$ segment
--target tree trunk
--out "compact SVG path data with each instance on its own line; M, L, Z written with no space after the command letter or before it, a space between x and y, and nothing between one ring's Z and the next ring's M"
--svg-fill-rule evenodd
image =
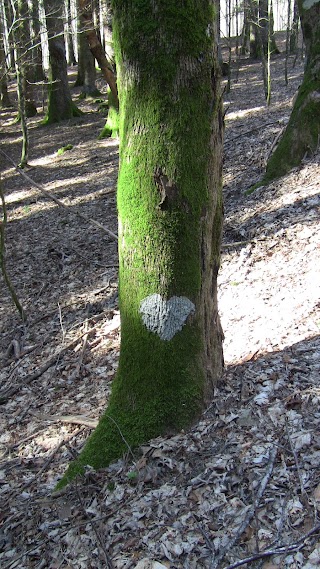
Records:
M311 155L316 149L319 143L320 125L320 2L298 0L298 3L307 58L303 81L299 89L297 98L292 111L288 125L275 151L269 159L263 183L286 174L293 167L299 165L305 155Z
M28 4L26 0L18 0L17 9L20 21L19 28L19 32L15 34L16 42L19 42L19 51L20 57L17 63L20 69L23 83L23 91L25 111L26 118L34 117L37 113L37 108L35 103L33 94L34 80L34 75L32 63L32 52L31 48L32 46L30 29L29 8Z
M54 123L83 114L72 101L71 95L68 82L67 67L63 34L62 5L59 1L54 2L46 0L45 3L47 27L48 32L49 48L50 73L48 90L48 109L45 124L49 124Z
M87 37L84 29L82 25L82 18L79 18L79 39L78 44L79 48L78 50L79 54L78 69L77 79L75 83L75 87L79 86L83 87L82 94L85 98L87 95L95 97L100 95L100 93L96 86L96 77L95 58L90 50Z
M294 55L297 51L298 42L299 28L299 13L297 0L294 0L293 5L293 17L291 29L290 34L290 53Z
M191 425L212 399L214 386L223 371L222 334L217 307L217 275L219 267L222 220L221 178L223 125L214 18L214 3L210 0L196 0L186 3L164 0L126 2L114 0L114 36L120 92L120 168L118 186L121 343L119 367L108 408L81 454L78 462L72 465L61 485L69 480L86 464L101 467L118 458L125 451L161 434L172 433Z
M88 0L79 0L80 17L82 28L85 32L90 49L93 55L96 59L100 67L104 77L110 88L112 95L112 100L117 108L119 107L117 85L114 73L107 59L104 51L94 26L93 20L93 16L91 8L91 2Z
M0 108L4 108L11 107L12 105L8 92L7 83L7 68L5 59L5 54L3 42L4 35L3 32L2 23L0 19Z

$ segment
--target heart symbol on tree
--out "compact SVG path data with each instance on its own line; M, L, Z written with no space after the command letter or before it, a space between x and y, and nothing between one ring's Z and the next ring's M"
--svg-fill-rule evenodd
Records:
M140 312L142 315L142 320L147 329L152 332L157 333L161 340L169 341L181 330L189 315L195 311L195 305L186 297L173 296L168 300L163 299L160 294L153 294L142 300L140 304Z

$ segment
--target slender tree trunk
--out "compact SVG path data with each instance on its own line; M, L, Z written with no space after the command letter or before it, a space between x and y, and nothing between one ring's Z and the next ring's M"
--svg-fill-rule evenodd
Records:
M32 71L32 77L34 82L44 81L44 74L42 62L42 53L40 31L39 0L32 0L32 24L31 28L32 30L31 37L32 49L31 53Z
M119 105L117 86L115 76L110 64L107 59L104 51L96 31L93 20L93 17L90 0L79 0L80 17L82 28L85 32L91 52L96 59L100 67L104 77L110 88L112 95L112 102L117 109Z
M19 26L19 34L15 34L16 40L20 44L19 49L19 54L20 60L18 63L23 83L23 90L25 114L27 118L35 116L37 113L37 108L34 99L34 71L32 63L32 48L30 22L28 0L18 0L18 7L20 23Z
M298 4L306 50L307 60L302 84L299 89L297 98L292 111L288 125L275 151L269 159L263 183L286 174L293 167L299 165L305 155L311 155L319 145L320 125L320 1L316 2L299 0Z
M298 43L299 21L299 15L298 4L297 0L294 0L293 7L293 17L291 29L290 34L290 53L294 55L297 51Z
M2 23L0 19L0 108L4 108L11 107L12 105L8 92L7 81L7 71L6 60L3 42L4 37Z
M174 432L193 423L212 399L214 385L222 370L222 333L218 315L216 282L219 264L222 216L221 178L222 134L223 126L213 2L209 0L196 0L186 3L164 0L126 2L114 0L114 32L120 95L120 167L118 187L121 342L119 369L113 387L109 407L88 442L77 463L72 465L62 484L67 481L86 464L101 468L124 452L157 435Z
M90 96L97 97L100 93L96 86L96 77L95 58L89 47L87 36L84 28L82 24L82 18L79 18L79 39L78 44L79 48L78 50L79 54L78 69L77 79L74 86L82 86L82 97Z
M58 0L54 2L50 0L45 0L45 6L49 45L50 75L48 89L48 109L45 124L49 124L72 118L72 117L79 116L83 113L75 105L72 100L68 82L67 66L63 33L63 23L62 10L63 6Z
M250 12L251 14L250 5L250 0L244 0L244 6L243 27L241 37L241 47L240 51L241 55L245 55L250 52Z

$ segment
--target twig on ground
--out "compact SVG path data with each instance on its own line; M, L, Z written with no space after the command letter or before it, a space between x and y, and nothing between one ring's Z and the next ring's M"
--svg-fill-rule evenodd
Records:
M86 310L87 316L84 322L84 333L83 342L81 350L78 361L76 365L76 368L72 374L72 379L76 379L79 377L80 373L81 367L83 363L84 354L87 346L88 340L88 322L89 324L88 316L89 310L89 306L88 304Z
M316 532L320 531L320 524L317 524L308 532L300 538L297 542L290 544L277 547L273 549L266 550L252 555L253 556L248 557L233 563L223 569L234 569L236 568L254 561L275 555L280 555L299 550L303 548L306 540Z
M192 515L200 532L204 538L204 539L209 550L211 550L215 555L216 551L214 545L205 529L204 529L198 521L195 515L193 513Z
M66 210L70 213L79 217L83 220L97 227L118 242L118 236L110 230L95 220L86 216L78 211L76 211L65 205L62 201L57 198L34 180L18 167L15 163L4 151L0 149L1 154L13 165L17 172L36 188L44 195L49 198L62 208Z
M301 495L303 496L307 496L304 486L298 459L297 454L294 448L288 425L288 421L286 420L285 424L286 432L290 447L291 451L293 455L296 467L299 480Z
M111 558L108 553L104 543L98 530L95 525L95 521L89 518L88 520L91 524L98 541L103 552L108 569L114 569L114 566L112 562ZM77 480L76 480L75 484L77 496L78 496L79 502L83 511L83 513L87 518L88 516L84 503L78 487Z
M94 332L96 328L92 328L87 332L74 340L64 347L58 351L43 364L37 371L30 375L25 378L23 382L16 385L0 393L0 404L3 404L7 402L11 396L18 392L19 390L29 384L33 381L38 378L46 371L55 364L57 360L69 350L76 346L83 335L88 334L88 335Z
M25 321L26 319L26 314L19 300L6 268L5 249L5 230L7 222L7 212L5 200L3 191L1 177L0 180L0 196L3 212L3 217L2 222L0 219L0 265L4 280L7 286L10 293L12 299L19 313L22 320Z
M98 425L98 419L91 418L83 415L54 415L44 414L38 413L32 410L29 410L29 414L39 419L44 421L57 422L63 422L73 424L78 424L83 425L87 427L94 428Z
M210 569L217 569L220 563L223 559L228 551L232 548L239 539L248 526L255 514L255 512L259 505L261 499L264 493L272 473L277 452L277 446L271 449L269 456L267 469L265 474L261 481L253 506L249 509L244 520L238 529L236 533L223 548L222 548L217 556L213 558L212 563L211 561Z

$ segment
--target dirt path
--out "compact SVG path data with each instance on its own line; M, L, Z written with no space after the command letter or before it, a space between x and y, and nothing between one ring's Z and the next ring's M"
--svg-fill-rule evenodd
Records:
M80 103L87 113L80 119L48 129L39 126L40 117L30 121L31 157L27 174L65 203L69 210L62 209L42 195L1 157L2 176L9 219L6 236L8 270L28 316L28 324L22 325L1 279L0 295L0 453L0 565L5 568L135 568L140 558L156 559L166 567L186 569L212 567L221 554L220 567L267 548L277 551L262 567L313 568L319 561L320 460L319 433L320 305L319 189L320 155L315 156L285 178L247 197L244 191L260 177L272 142L288 119L291 101L303 73L302 61L290 70L289 87L284 86L282 56L273 60L273 96L271 109L265 109L259 65L243 61L235 73L231 93L225 96L226 124L224 177L226 218L219 285L220 307L225 335L226 372L211 407L191 432L158 439L142 448L134 463L130 456L100 473L87 472L86 478L60 495L52 497L52 489L74 455L80 449L107 403L111 381L116 371L119 346L119 317L117 299L117 244L111 237L75 216L77 211L117 232L115 192L118 161L117 142L95 140L104 123L93 102ZM18 163L20 143L18 126L12 123L12 112L1 112L1 147ZM57 149L72 143L73 148L58 157Z

